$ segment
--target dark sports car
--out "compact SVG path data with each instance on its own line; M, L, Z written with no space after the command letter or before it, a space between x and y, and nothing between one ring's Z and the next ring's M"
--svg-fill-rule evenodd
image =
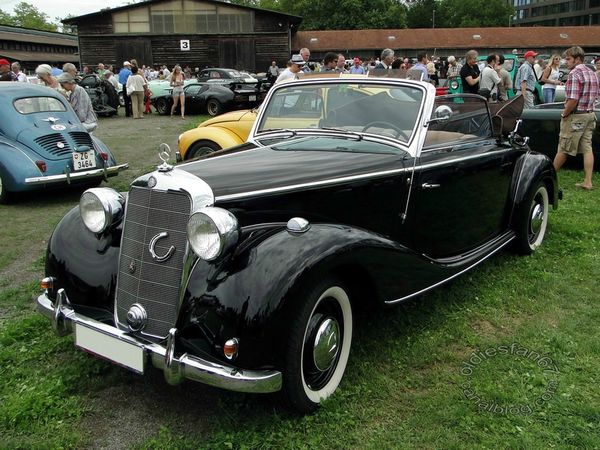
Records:
M564 103L553 103L538 105L531 109L524 109L522 115L522 135L530 137L529 144L531 148L541 153L546 154L549 158L553 159L556 154L558 145L561 119L560 115L564 109ZM594 152L594 170L600 170L600 109L595 108L595 112L597 120L597 125L593 135L592 147ZM582 167L583 163L583 159L581 155L567 159L567 164Z
M207 114L211 116L216 116L229 110L250 108L256 105L264 99L265 92L258 91L253 87L245 87L227 83L204 82L191 84L184 87L185 101L185 108L186 114ZM170 91L168 93L160 96L152 96L151 100L153 105L159 114L170 114L173 101Z
M231 390L258 393L281 391L289 407L306 413L337 391L349 360L356 311L366 305L394 306L466 273L508 245L527 255L541 246L547 229L550 208L558 204L557 176L548 157L531 151L518 135L502 136L502 118L491 118L485 98L466 94L436 97L433 85L419 81L349 77L299 80L274 85L262 106L246 143L173 167L165 163L132 183L127 196L110 189L90 189L82 195L80 205L68 213L57 226L49 242L43 292L37 300L39 311L51 319L59 335L74 331L76 346L142 374L152 366L162 369L169 384L189 379Z

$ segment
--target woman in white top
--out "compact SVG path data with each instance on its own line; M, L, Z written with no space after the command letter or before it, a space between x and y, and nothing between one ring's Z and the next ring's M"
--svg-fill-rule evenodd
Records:
M144 96L146 81L144 77L140 74L137 66L131 66L132 75L127 78L126 88L127 94L131 97L133 113L133 118L136 119L143 118L144 106Z
M544 99L544 103L554 103L556 86L564 84L559 80L560 76L559 68L560 62L560 56L557 54L553 54L542 74L540 81L544 82L542 89Z
M181 116L183 120L185 117L185 107L184 82L184 76L180 66L176 65L174 68L170 78L170 85L172 88L172 92L173 104L171 110L171 116L172 118L176 109L179 101L181 104Z

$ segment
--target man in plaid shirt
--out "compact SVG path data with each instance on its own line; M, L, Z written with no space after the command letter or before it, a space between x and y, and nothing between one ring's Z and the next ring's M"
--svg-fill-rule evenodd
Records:
M599 93L599 85L598 78L595 72L583 64L584 52L581 47L575 46L565 51L564 55L567 66L570 71L565 88L565 95L566 99L564 109L561 115L559 142L557 153L554 160L554 167L558 171L567 159L569 155L574 156L578 153L582 153L584 162L584 181L575 185L586 190L593 190L592 179L594 160L592 149L592 135L596 125L596 117L594 111L594 105Z

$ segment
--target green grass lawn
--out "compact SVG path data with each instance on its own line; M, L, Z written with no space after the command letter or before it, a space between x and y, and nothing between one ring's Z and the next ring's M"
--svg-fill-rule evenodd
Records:
M347 373L337 393L311 416L296 416L279 407L275 396L255 396L222 391L190 382L176 387L167 386L159 372L143 378L74 349L72 337L58 338L51 331L49 322L34 312L32 298L37 292L35 280L19 286L1 286L0 303L3 313L0 323L0 448L83 448L108 442L118 430L118 424L139 420L149 425L142 435L128 436L114 448L174 449L183 448L248 449L279 448L541 448L600 448L600 310L598 306L600 271L600 191L585 192L574 189L581 172L563 171L558 174L565 196L558 210L551 212L548 234L542 248L529 258L501 252L464 277L431 293L391 309L367 313L357 318L357 329Z

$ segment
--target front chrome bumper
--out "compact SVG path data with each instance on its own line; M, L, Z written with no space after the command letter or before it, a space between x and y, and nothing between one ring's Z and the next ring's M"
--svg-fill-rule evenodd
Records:
M280 391L282 383L282 372L271 370L244 370L223 364L219 364L185 353L179 357L175 357L175 339L177 331L174 327L170 331L165 347L158 344L142 342L123 331L116 328L83 316L75 312L70 305L64 289L60 289L57 294L57 299L54 304L45 292L37 298L37 309L43 315L51 319L53 327L59 336L63 336L77 330L78 326L99 334L104 341L108 340L116 345L128 344L143 351L142 369L138 372L143 373L149 360L154 367L163 370L166 381L170 384L177 384L186 379L197 381L209 385L239 392L260 393L267 393ZM90 351L104 358L101 352Z
M69 184L73 181L102 177L106 178L117 175L119 172L128 168L128 163L124 164L81 172L68 172L63 174L25 178L25 185L39 185L50 184L65 183Z

